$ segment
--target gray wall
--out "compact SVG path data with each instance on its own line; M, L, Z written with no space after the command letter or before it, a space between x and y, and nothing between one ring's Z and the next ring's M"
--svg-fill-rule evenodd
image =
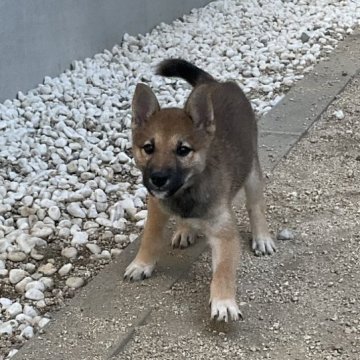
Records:
M186 13L195 7L200 7L210 2L210 0L0 0L0 101L15 97L19 90L24 92L41 83L45 75L55 76L68 68L71 61L92 56L121 42L122 35L126 32L132 34L145 33L161 22L169 22Z

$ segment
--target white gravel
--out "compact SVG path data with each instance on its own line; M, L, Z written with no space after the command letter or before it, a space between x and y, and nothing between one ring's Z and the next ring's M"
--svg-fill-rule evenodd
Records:
M146 190L141 184L141 177L130 156L130 104L135 85L140 81L148 83L153 87L162 105L173 106L182 105L191 88L184 81L164 79L153 74L154 65L165 58L181 56L207 70L219 80L232 79L237 80L250 98L257 113L262 115L281 99L286 90L318 61L326 56L346 34L351 34L360 19L360 1L320 0L316 1L244 0L222 0L210 3L207 7L194 11L169 25L161 24L149 34L134 37L125 34L122 44L84 61L73 61L72 68L56 78L45 77L43 84L25 94L19 92L17 99L7 100L0 106L0 291L0 333L5 345L0 342L0 357L16 353L16 349L10 350L13 343L16 347L49 321L48 309L56 305L62 305L65 297L73 296L73 289L80 287L105 263L136 237L144 223Z

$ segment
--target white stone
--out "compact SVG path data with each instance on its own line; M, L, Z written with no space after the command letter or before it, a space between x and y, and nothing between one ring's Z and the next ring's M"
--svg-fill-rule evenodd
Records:
M8 255L8 260L15 262L21 262L25 260L27 256L26 255L25 253L20 251L15 251L17 252L10 252Z
M145 225L145 220L140 220L136 222L135 226L139 228L143 228Z
M41 281L30 281L25 287L26 292L28 290L34 288L43 292L45 291L45 286L43 282Z
M60 228L58 232L58 236L63 239L68 239L71 235L71 234L70 230L71 229L63 227L65 228Z
M27 326L21 331L20 336L25 338L28 339L32 338L34 335L34 330L32 326L30 325Z
M67 206L67 210L69 214L75 217L81 218L85 218L86 217L86 213L85 213L84 209L82 209L79 203L73 202L75 203L72 203Z
M28 234L24 233L22 234L21 234L17 237L16 242L19 246L21 250L22 251L26 254L29 254L34 246L35 246L35 242L31 240L31 238Z
M35 308L31 306L26 304L24 307L23 312L25 315L30 317L33 318L37 316L38 316L38 314Z
M64 264L58 271L59 275L62 276L66 276L71 270L73 266L71 263L66 263L68 264Z
M43 208L49 208L53 206L56 206L56 203L53 201L49 199L44 198L46 199L41 200L40 205Z
M86 246L92 254L99 254L101 253L101 249L97 244L89 243L87 244L86 245Z
M55 146L61 148L65 147L67 144L67 140L64 138L58 138L54 143Z
M36 250L37 249L32 249L30 255L33 259L38 260L42 260L44 257L44 255L43 255Z
M23 206L27 206L30 207L32 204L34 200L33 197L28 195L28 196L23 197L22 202L25 205Z
M9 279L10 283L15 284L16 284L27 276L28 274L27 272L21 269L11 269L9 273Z
M31 230L31 235L35 237L43 238L47 238L53 233L53 229L51 227L47 226L43 223L39 222L37 222L33 228Z
M9 317L13 318L15 317L22 312L22 305L18 302L16 302L14 303L6 309L6 312Z
M112 227L113 225L112 221L108 219L101 217L97 217L95 221L99 224L105 227Z
M36 307L39 309L43 309L47 306L45 300L43 299L41 300L36 301Z
M110 217L110 221L114 222L115 221L119 220L119 219L124 217L124 210L120 202L118 202L109 208Z
M122 249L114 248L109 252L111 252L111 256L115 256L115 257L120 255L121 254L123 250Z
M147 191L145 187L141 187L135 191L135 196L141 198L143 200L145 200L147 196Z
M60 218L61 214L60 210L58 206L51 206L48 211L48 213L49 217L55 221L58 221Z
M130 234L129 237L130 242L132 242L136 240L139 236L136 234Z
M63 249L61 253L62 256L67 258L72 259L76 258L77 254L77 252L76 248L72 247L67 247Z
M30 316L23 314L25 313L22 313L18 314L15 318L15 319L18 323L27 324L32 323L32 318Z
M0 304L3 309L6 309L13 303L10 299L2 297L1 299L0 297Z
M343 111L341 110L337 110L332 114L339 120L345 119L344 118L345 116Z
M101 189L96 189L94 193L95 195L95 200L98 202L103 202L103 203L107 202L107 196L103 190Z
M282 240L290 240L294 239L294 235L292 231L288 229L284 229L280 231L277 236L277 239Z
M44 328L50 321L50 319L49 319L45 317L43 318L38 322L38 326L41 328Z
M90 206L88 210L88 218L93 219L98 217L98 214L97 209L95 204L94 204L90 205Z
M9 240L5 238L1 239L0 240L0 253L4 253L11 244L10 240Z
M118 220L113 222L112 226L116 229L120 230L124 230L126 227L126 223L127 223L125 219L120 219Z
M136 212L135 219L136 220L142 220L146 219L147 215L147 210L143 210L139 211L137 214Z
M24 269L29 273L33 273L35 271L36 267L37 266L31 263L27 263L26 265L25 263L25 267Z
M118 202L120 203L122 207L129 216L130 214L130 217L134 217L136 213L136 208L132 199L128 198Z
M109 259L111 258L111 253L107 250L103 250L100 255L102 258Z
M40 283L41 281L44 285L46 289L50 289L53 288L54 284L54 280L50 277L49 277L44 276L40 278Z
M88 234L85 232L84 232L79 231L75 232L71 241L71 245L75 246L76 245L82 245L88 242Z
M108 203L104 202L97 202L95 203L96 209L99 213L104 212L106 211L108 207Z
M130 160L130 158L124 153L122 152L118 154L116 159L120 162L118 163L124 164L129 162Z
M43 273L45 275L50 275L54 274L57 270L53 263L48 263L43 265L42 265L38 268L38 272Z
M9 204L0 204L0 214L3 214L7 212L11 211L11 205Z
M26 285L32 281L32 278L30 277L25 277L25 278L18 282L15 286L15 290L20 293L23 294L25 292L26 286Z
M30 288L32 289L27 290L25 294L25 298L32 300L37 301L44 299L44 295L43 292L35 288Z
M0 335L9 334L7 335L12 335L13 331L13 327L11 321L6 321L8 322L0 323Z
M84 284L84 280L82 278L78 277L69 277L66 281L66 285L71 288L79 288L83 286Z

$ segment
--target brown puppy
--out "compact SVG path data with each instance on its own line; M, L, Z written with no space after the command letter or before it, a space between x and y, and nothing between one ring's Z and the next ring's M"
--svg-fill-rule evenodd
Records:
M157 100L151 89L142 83L137 85L133 100L133 117L132 124L134 157L137 165L143 173L143 181L149 192L148 215L140 248L136 257L126 270L125 277L134 280L144 279L151 275L163 245L164 230L170 215L177 218L178 228L172 240L173 247L186 247L193 243L197 232L201 231L208 239L212 249L212 259L213 275L210 292L211 317L226 321L230 319L237 320L241 315L235 300L236 289L235 285L239 246L238 234L232 210L232 201L241 188L245 188L248 210L253 236L253 251L262 254L271 254L276 250L265 219L262 178L257 151L257 126L251 106L241 89L233 82L218 83L212 76L188 62L179 59L163 61L158 68L158 75L182 77L195 87L187 101L184 109L174 108L161 109Z

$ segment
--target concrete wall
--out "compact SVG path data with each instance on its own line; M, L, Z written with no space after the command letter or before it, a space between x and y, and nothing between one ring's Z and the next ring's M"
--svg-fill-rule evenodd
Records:
M55 76L65 70L73 60L89 57L106 49L111 49L113 45L121 42L122 36L125 32L132 34L145 33L161 22L169 22L186 13L195 7L202 7L211 0L0 0L0 101L15 97L19 90L24 92L41 83L45 75Z

